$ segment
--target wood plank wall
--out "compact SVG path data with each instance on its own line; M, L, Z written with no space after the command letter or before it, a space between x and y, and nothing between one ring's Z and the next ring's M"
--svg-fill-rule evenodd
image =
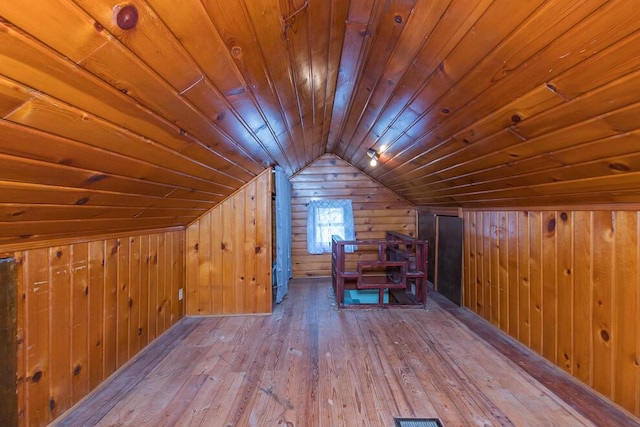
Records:
M416 236L416 210L413 205L335 155L325 154L291 178L292 188L292 251L293 277L331 276L331 254L312 255L307 252L306 234L307 206L310 200L325 199L351 199L353 205L356 239L385 239L385 231L395 231L412 236ZM365 257L368 255L358 252L349 259Z
M81 399L184 315L183 304L178 299L178 291L184 284L185 230L173 230L148 234L126 236L23 250L14 253L19 264L18 291L19 298L18 313L18 390L20 425L44 426Z
M640 210L530 210L526 211L498 210L465 210L463 214L465 227L464 240L464 276L463 285L464 305L569 373L638 416L640 412L640 291Z
M188 315L270 313L272 305L272 276L271 272L272 258L272 204L271 199L272 173L270 167L229 198L187 227L187 246L186 311Z

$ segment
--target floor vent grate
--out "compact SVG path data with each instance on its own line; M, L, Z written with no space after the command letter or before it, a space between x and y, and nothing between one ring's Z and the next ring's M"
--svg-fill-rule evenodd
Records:
M395 424L396 427L444 427L441 421L437 418L394 418Z

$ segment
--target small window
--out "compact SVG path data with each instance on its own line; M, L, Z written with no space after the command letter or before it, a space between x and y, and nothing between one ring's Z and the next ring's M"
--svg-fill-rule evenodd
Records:
M331 252L331 246L332 236L336 235L345 240L355 240L354 224L351 200L317 200L309 202L307 221L307 244L309 253L316 254ZM354 248L346 247L347 252L353 252Z

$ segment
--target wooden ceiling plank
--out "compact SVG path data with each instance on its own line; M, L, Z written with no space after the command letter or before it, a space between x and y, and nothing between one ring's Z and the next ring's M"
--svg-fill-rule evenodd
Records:
M333 47L335 30L333 27L336 23L334 14L338 11L335 6L335 1L330 1L328 8L326 1L315 0L308 3L307 29L308 55L311 66L310 76L312 80L313 115L314 114L311 148L305 160L305 165L310 163L325 152L325 129L328 129L330 119L327 115L333 104L328 97L328 87L333 86L330 81L330 75L337 75L337 69L340 65L336 62L330 63L331 53ZM347 9L343 7L342 24L338 24L343 30L347 15Z
M132 236L136 236L170 232L180 232L185 226L164 226L164 227L153 229L135 229L88 235L86 231L82 232L75 232L71 229L65 233L38 235L33 235L17 236L0 238L0 248L11 251L22 250L28 250L39 247L41 248L79 243L116 238L127 238Z
M398 84L397 89L393 94L393 99L388 101L384 111L380 118L372 128L372 132L376 137L376 144L384 146L386 152L396 142L392 136L385 136L392 130L403 129L400 123L404 120L409 124L419 115L419 111L409 111L414 119L404 118L411 104L415 102L429 84L434 75L439 72L443 72L445 60L492 4L493 0L479 1L470 6L468 2L463 0L454 0L440 20L416 59L409 67Z
M82 9L106 30L111 35L117 39L165 80L170 83L177 92L182 92L198 82L203 78L203 74L192 59L184 50L171 32L148 4L140 0L130 0L126 5L136 7L138 17L137 24L131 29L123 30L118 26L116 16L123 6L120 1L114 0L97 1L93 0L73 0L74 3Z
M332 113L335 102L336 92L338 88L337 83L341 65L340 60L345 39L347 16L348 18L349 2L338 0L332 0L331 5L331 22L329 32L330 41L327 68L327 83L325 97L323 130L321 139L322 146L316 156L319 156L328 151L328 143L330 139L330 132L333 121Z
M506 149L496 150L495 138L488 138L472 143L474 150L466 153L464 158L457 157L439 167L430 169L431 173L427 173L425 165L415 168L421 171L421 179L436 173L439 180L459 173L463 175L475 169L469 163L481 164L484 169L496 166L503 162L517 162L529 156L559 149L571 141L577 143L634 130L637 126L638 104L631 104L616 110L605 112L620 105L625 105L637 99L640 91L640 72L634 75L617 81L586 95L584 99L573 100L565 106L570 110L565 113L565 108L556 108L539 116L527 117L520 123L513 125L518 135L525 135L533 140L514 144ZM441 152L436 151L429 154L434 160L429 166L440 162L447 157ZM598 119L591 119L581 123L577 120L598 115ZM482 146L487 147L483 152L476 151ZM542 131L547 133L542 138ZM604 102L609 98L612 102ZM391 183L396 184L393 177ZM598 132L598 127L603 132Z
M121 44L112 39L79 64L151 110L180 127L182 133L189 133L225 158L230 159L237 165L242 165L256 173L264 169L271 161L268 151L261 145L250 144L246 141L237 140L225 132L182 96L137 58L126 51Z
M439 182L455 176L461 177L491 169L495 172L496 167L504 165L509 166L526 162L530 158L535 158L541 155L547 155L554 156L563 150L572 149L577 146L584 147L591 147L585 143L593 141L600 145L602 139L620 135L622 133L600 118L577 124L531 140L521 141L507 139L512 134L507 130L467 146L465 150L448 158L440 158L427 168L422 168L419 176L408 174L402 179L414 179L427 180L436 175ZM476 180L478 175L476 174L471 179Z
M553 123L555 120L555 123L562 123L562 122L557 120L557 114L552 117L551 115L547 115L548 118L550 123ZM627 103L630 99L629 96L626 97L626 101ZM628 115L627 124L629 120L632 120L630 115L629 117ZM579 111L578 109L574 109L573 111ZM529 128L533 128L531 125ZM616 105L618 102L619 101L616 101ZM558 111L555 112L558 113ZM397 189L396 189L397 191L399 190ZM604 95L603 98L604 100Z
M415 25L410 18L416 4L416 0L389 0L382 13L374 30L374 39L370 49L351 103L347 121L340 138L342 143L338 145L336 153L344 158L351 159L362 143L356 136L356 132L369 106L378 84L389 85L388 81L380 83L385 71L389 66L393 55L402 57L405 53L410 58L414 57L421 46L426 34L422 31L428 31L429 27L409 32L407 29L409 25Z
M442 141L434 145L428 150L411 159L403 164L396 167L380 168L372 171L371 175L377 179L384 179L390 184L395 182L397 178L409 167L420 170L439 160L453 155L465 149L469 144L473 144L497 133L501 133L512 124L516 115L519 120L528 118L564 102L561 98L549 90L545 85L541 85L528 93L500 109L492 112L477 122L455 134L450 140Z
M80 169L91 170L93 174L102 173L108 175L115 175L153 183L163 184L172 187L176 185L200 190L215 194L222 195L234 192L233 188L202 179L197 179L190 176L161 168L143 160L138 160L78 142L49 134L2 120L0 124L0 152L11 156L27 158L55 164L68 165Z
M278 162L278 154L283 154L280 149L280 141L284 141L284 152L291 152L296 149L288 135L288 131L278 135L274 135L271 128L264 125L264 120L254 101L248 98L243 94L234 95L226 98L217 92L208 79L204 79L182 95L191 102L208 117L215 118L216 125L230 136L247 144L264 147L272 156L272 164L279 164L291 174L293 167L284 161Z
M206 10L200 0L181 0L179 5L172 1L160 0L147 0L147 2L178 39L182 45L212 83L220 92L225 94L246 88L247 84L230 55L228 50L207 14Z
M625 36L618 41L596 53L561 75L552 79L549 83L560 95L567 99L572 99L618 79L632 72L637 71L640 63L640 31ZM616 26L640 29L636 21L637 17L632 16L625 20L616 21ZM599 31L606 32L606 27L599 27ZM595 38L599 36L596 34L591 35Z
M209 209L216 204L211 201L202 201L141 195L111 193L99 190L74 188L40 184L33 184L21 182L0 181L0 200L7 201L17 204L46 204L92 206L115 206L145 208L172 208Z
M33 98L33 94L26 89L17 85L5 84L5 80L0 75L0 118L5 118L14 111L18 109Z
M497 206L497 205L518 207L527 206L551 206L553 207L562 206L566 208L575 206L576 209L586 210L613 209L627 210L631 209L638 210L638 195L637 190L619 191L610 189L610 190L591 192L573 192L569 194L545 196L546 195L540 195L533 198L525 198L519 197L502 200L482 201L472 202L468 204L472 206L477 203L487 206Z
M587 154L593 159L592 149L599 152L593 145L607 144L607 140L615 143L616 150L624 149L621 142L629 138L635 139L638 127L637 118L640 113L640 103L636 103L602 115L598 117L542 135L536 138L518 143L499 151L487 138L472 145L477 148L482 144L485 148L480 151L473 150L465 154L465 158L459 158L434 170L440 180L445 177L462 176L473 172L478 173L492 168L493 175L501 173L497 167L503 164L511 165L524 162L533 157L548 153L560 161L564 157L562 153L578 149L577 155ZM628 149L633 150L636 145L632 142ZM432 174L423 173L420 178L425 178ZM634 133L626 135L629 131Z
M344 129L347 123L347 119L359 82L359 78L373 43L375 34L373 29L377 27L382 13L384 4L382 0L377 0L371 5L364 1L358 1L350 2L346 25L336 91L332 114L332 120L326 152L339 153L339 145L345 145L342 139Z
M143 160L168 170L177 172L183 175L215 182L216 185L225 186L232 190L243 184L242 180L203 165L190 158L122 128L90 114L67 105L59 101L37 93L34 98L6 117L10 121L70 139L139 160ZM0 89L4 86L5 80L0 77Z
M132 96L145 88L145 92L153 95L154 99L170 91L166 89L167 84L163 80L160 84L155 73L147 74L142 78L135 79L139 74L134 73L139 69L145 69L140 64L140 60L131 60L129 52L111 38L106 37L91 53L80 58L76 58L76 62L82 65L91 64L96 66L96 60L88 61L95 56L105 61L100 70L105 71L101 76L105 81L109 81L120 90L131 91ZM174 107L166 111L157 104L150 103L161 114L170 121L176 123L201 139L207 140L222 137L215 132L216 128L209 123L205 125L206 120L201 117L192 117L199 114L188 107L181 108L183 103L174 91L173 99L166 98L158 104ZM95 34L105 32L103 28L114 28L115 22L112 7L107 4L92 1L82 6L101 10L102 23L95 27L92 19L85 19L84 25L88 27L87 31ZM47 41L50 37L49 33L42 33L47 30L38 26L36 21L21 21L23 29ZM82 39L71 39L57 46L58 50L66 56L71 57L73 46L77 40L81 43ZM151 11L144 23L150 25L158 21L149 18L154 15ZM243 153L247 148L240 145L238 141L230 140ZM117 55L105 56L105 52L114 53L109 47L116 47ZM69 19L75 19L75 26L79 26L77 18L78 10ZM124 67L127 71L117 72L116 64ZM146 87L146 84L150 85L157 82L157 87ZM234 158L228 151L225 155L226 158ZM62 15L65 17L72 14L72 10ZM140 33L143 41L147 39L145 34ZM157 51L156 47L148 50L153 53ZM164 62L167 58L161 57L159 62ZM121 79L125 84L117 86ZM115 79L108 79L112 75L116 75ZM20 7L12 10L21 11ZM97 72L89 68L93 73ZM242 159L237 163L243 163ZM184 63L183 60L177 63ZM249 154L245 156L251 158Z
M631 152L637 149L638 135L640 131L622 132L599 118L586 123L582 126L575 126L565 131L560 131L516 145L505 150L484 156L488 160L482 163L482 169L474 168L469 170L482 171L508 163L511 165L525 163L542 155L550 155L556 160L565 164L586 159L595 159L597 155L607 156L615 154L605 154L606 152L619 154ZM453 172L446 175L456 174Z
M455 150L455 146L461 145L454 142L450 142L452 146L452 153L444 154L440 157L431 153L425 156L425 159L414 160L399 167L394 170L395 175L388 177L385 181L390 188L397 189L398 186L402 186L404 182L427 177L434 173L437 174L459 160L458 152ZM497 151L513 146L522 140L512 133L506 130L487 137L480 141L471 144L475 151L475 146L488 147ZM464 151L468 146L463 145L459 151Z
M269 0L255 1L251 0L244 2L252 27L259 36L258 43L267 68L266 72L272 83L274 92L281 107L281 112L289 133L296 143L291 146L291 162L298 169L309 161L313 139L311 135L314 129L313 88L314 82L312 77L313 67L309 53L308 25L309 2L297 4L293 2L285 2Z
M562 184L566 184L568 188L575 188L575 181L591 180L595 178L604 178L610 176L628 175L640 170L640 154L634 153L607 158L600 158L596 160L564 165L554 168L550 168L540 171L530 171L526 168L515 170L513 176L499 178L491 181L477 182L444 189L434 190L429 189L421 192L426 196L432 196L436 197L440 194L450 196L464 195L490 192L497 188L516 188L527 187L532 189L550 183L554 183L556 188L562 188ZM640 183L635 183L636 188L640 188ZM613 187L619 189L621 187Z
M550 3L537 11L527 23L516 31L479 65L479 69L494 70L488 73L473 73L451 88L446 96L439 100L439 106L428 111L414 125L409 135L413 136L417 143L402 152L404 160L415 156L416 149L420 149L420 141L428 140L433 141L446 140L450 134L470 125L488 112L499 108L524 93L523 88L529 91L544 83L544 76L548 75L550 64L554 64L561 54L551 53L558 40L567 40L566 32L574 25L581 25L600 4L596 2L584 3ZM495 76L495 61L503 61L501 68L506 71L501 75ZM559 73L574 64L567 61L560 67L552 68L553 73ZM534 29L540 37L530 39L529 29ZM545 55L546 60L533 62L528 58L537 57ZM426 124L433 132L426 130L421 135L419 129L426 129L420 123ZM585 34L573 35L583 41L588 38ZM546 69L530 69L532 63L539 68L547 65ZM472 102L470 101L483 91L488 91ZM442 112L444 108L451 112L444 117ZM397 145L394 150L403 149ZM504 62L504 58L511 60Z
M534 64L526 73L531 73L536 65L540 73L546 72L549 77L571 74L576 65L579 67L582 61L599 52L627 35L635 27L627 25L620 26L619 22L629 21L628 14L632 14L631 20L635 22L640 18L635 11L630 11L631 3L620 3L620 7L612 8L611 4L607 4L583 21L577 24L537 55L535 62L530 61L525 65ZM515 83L519 73L514 73L503 80L511 80L508 85L496 86L502 90L496 91L497 95L502 95L523 85ZM607 28L611 26L616 27L616 31L609 32L605 30L600 38L593 35L600 30L592 31L593 28ZM522 74L526 81L534 81L529 74ZM577 52L577 55L566 55L567 52ZM547 70L551 68L551 73ZM553 90L553 86L548 86Z
M88 76L85 71L61 58L52 56L51 52L43 49L32 41L0 24L0 73L15 81L69 103L72 99L78 108L124 126L178 151L189 145L189 140L178 137L179 130L176 126L168 127L154 121L150 115L135 107L135 103L124 95Z
M473 157L483 155L478 153L480 146L485 147L492 153L501 152L517 145L522 142L521 138L498 124L500 121L488 120L476 127L464 131L450 139L434 146L433 149L397 167L393 168L391 172L384 181L390 186L399 185L405 179L409 177L425 177L436 173L440 179L443 171L453 169L452 162L458 164L466 166L465 162L476 161L484 158ZM525 108L517 108L518 114L526 114L533 111ZM540 108L545 108L546 104L541 104ZM507 161L514 160L510 157Z
M215 115L207 114L211 118L215 118L218 124L231 114L244 124L245 128L250 129L252 124L254 130L261 129L263 118L249 89L249 85L245 80L229 52L229 48L225 44L208 15L202 3L198 0L186 0L181 2L180 7L176 7L175 3L162 0L148 0L148 2L176 36L203 72L207 78L182 93L196 105L202 106L193 98L203 100L203 94L194 95L194 91L204 86L219 94L220 99L228 108L219 110ZM286 137L278 134L276 139L281 140ZM267 139L273 139L273 135L268 135Z
M640 70L615 80L606 85L584 94L572 100L512 126L517 133L528 139L574 124L592 117L610 115L610 113L640 101ZM622 130L630 130L630 124L625 121L611 124Z
M81 233L94 232L99 229L102 233L108 233L112 232L165 227L177 225L174 217L167 217L165 218L160 218L90 219L51 221L5 222L0 222L0 238L12 238L15 236L22 236L21 241L25 241L30 238L38 235L57 234L77 235ZM179 225L183 225L187 223L188 219L186 217Z
M209 80L205 78L184 92L182 96L191 102L201 112L215 122L216 126L220 128L225 134L237 141L243 141L243 145L263 146L271 155L273 162L280 150L278 139L267 128L252 102L240 104L246 109L238 111L219 93Z
M463 78L458 80L449 93L437 102L441 105L437 109L448 108L452 113L462 109L473 99L481 93L484 101L490 100L492 110L503 106L505 102L510 102L516 97L501 91L501 98L494 99L489 97L492 88L498 85L501 80L516 73L519 67L555 39L589 15L603 3L603 1L585 2L577 1L553 2L543 4L535 10L531 9L531 15L527 16L522 14L519 19L525 18L518 27L511 28L510 33L475 66L470 74L467 69ZM456 57L472 50L475 43L472 37L463 40L460 46L455 49L445 63L453 62ZM473 35L480 36L490 31L492 23L483 20L489 26L485 28L475 27ZM534 89L542 83L542 81L524 92L518 92L518 96ZM464 116L467 122L473 120L475 116ZM414 136L420 135L412 129L410 134Z
M317 189L332 192L339 185L368 188L356 175L363 171L398 193L393 197L442 206L486 206L492 203L534 202L594 200L598 190L606 203L632 202L640 165L637 118L640 102L640 11L633 0L556 2L491 0L423 2L412 0L241 0L186 0L178 6L168 0L131 0L141 14L138 28L124 32L115 25L116 0L36 0L30 3L0 6L0 115L0 162L0 198L8 209L23 204L26 219L62 218L63 212L85 218L98 212L102 219L134 214L159 219L163 214L159 206L187 212L215 205L266 167L277 162L304 184L300 197L315 197ZM315 175L302 169L324 151L337 152L360 170L344 170L329 159L321 158ZM374 169L365 166L364 148L372 146L381 150L381 165ZM360 199L358 209L374 206ZM175 225L184 219L172 210ZM18 216L5 222L28 223Z
M351 163L357 166L361 165L366 151L353 148L355 147L375 148L380 152L384 152L387 147L378 143L380 135L373 133L373 127L381 118L391 102L398 102L394 95L405 74L411 69L406 64L413 64L424 51L426 44L430 42L432 33L447 10L450 6L451 1L441 1L437 2L417 2L408 18L395 50L395 55L391 56L383 72L372 91L371 97L366 109L363 113L352 138L351 149L353 153L350 157Z
M309 54L308 23L309 1L295 3L270 0L251 0L243 2L253 32L256 36L260 54L265 62L265 73L272 86L272 90L280 108L281 119L285 128L280 131L285 139L286 158L293 169L284 169L290 174L299 169L310 161L315 119L313 106L314 87L312 59ZM324 27L327 23L320 23Z
M480 19L473 29L460 43L443 62L438 72L434 73L418 97L406 110L409 114L405 113L397 119L396 126L401 133L394 138L387 133L383 137L392 141L387 145L390 152L399 152L393 157L401 161L406 160L414 156L417 147L427 150L431 150L441 142L449 139L451 135L443 132L440 128L448 115L455 111L462 99L478 88L468 88L458 91L457 86L484 74L475 72L475 67L482 68L484 64L491 63L491 43L471 56L467 52L470 44L474 42L474 38L487 33L487 29L494 26L496 17L502 7L495 2ZM526 8L517 8L520 12L510 25L497 27L502 31L491 31L494 37L492 43L498 43L498 46L504 46L509 37L512 37L513 25L529 17L533 10ZM428 129L438 129L438 135L429 135ZM424 102L425 99L433 100L430 105ZM535 8L538 4L532 4L527 7ZM493 109L499 104L494 102ZM473 67L474 73L468 73ZM459 125L459 120L453 123Z
M294 171L295 159L290 159L285 147L292 147L293 142L287 128L288 118L282 116L282 106L274 84L274 77L267 66L267 55L271 54L263 50L260 44L261 37L255 25L259 24L266 26L268 32L275 31L279 34L280 23L277 14L273 12L278 10L278 5L272 2L264 7L265 16L254 22L251 18L248 4L244 2L231 2L216 0L205 1L204 6L210 18L248 85L247 89L253 97L259 116L264 123L265 131L269 132L278 144L277 150L271 153L274 158L273 164L277 163L290 173ZM280 44L272 47L278 49L273 52L274 56L281 54L284 44L279 37ZM282 141L277 139L278 134L287 137Z
M109 174L103 174L98 171L88 170L41 161L0 154L0 161L5 165L0 171L0 180L5 180L40 184L101 190L120 193L158 196L162 197L173 193L177 187ZM187 189L186 192L200 197L205 200L209 197L220 197L215 193L211 193L198 190Z
M1 2L0 7L0 14L3 18L41 40L45 40L48 46L64 55L73 61L78 62L95 51L107 41L108 36L100 32L93 19L71 2L63 0L35 0L27 2ZM37 14L37 19L34 19L34 14Z
M78 219L86 219L115 218L119 219L134 218L143 218L189 217L194 218L206 212L204 209L172 209L162 208L146 209L122 207L106 207L69 205L65 206L35 204L29 205L25 205L5 203L0 203L0 222L25 221L44 221Z
M216 204L224 200L230 196L223 196L215 194L209 193L205 193L201 191L196 191L191 189L181 188L175 188L172 192L165 196L166 197L176 198L184 200L192 200L206 202L208 201L216 203Z
M529 208L538 209L545 207L555 208L562 206L567 209L573 206L580 209L587 209L586 206L590 206L590 210L596 207L607 207L610 209L614 209L622 203L624 203L625 208L634 204L634 196L627 194L621 194L614 192L599 192L597 193L574 193L564 196L536 196L512 197L505 199L500 199L490 198L479 200L465 201L463 206L460 202L453 200L431 200L421 199L421 206L430 207L445 207L458 206L467 209L509 209L521 211Z
M616 203L614 199L605 199L605 194L614 194L623 191L635 192L635 196L627 192L627 201L637 203L640 199L638 182L640 182L638 173L627 173L629 174L603 176L587 178L565 182L548 183L522 187L515 187L507 189L497 189L466 194L462 196L449 195L439 196L441 200L452 198L464 206L468 203L487 201L495 202L504 199L514 198L519 199L522 205L535 205L535 200L557 196L557 200L561 200L563 197L575 203L587 203L574 195L583 193L592 194L603 194L603 203ZM428 196L435 201L437 197Z
M179 127L143 108L132 99L79 67L60 57L5 24L0 23L0 73L11 79L38 90L47 89L43 91L56 98L72 104L83 110L110 121L180 152L194 145L203 145L189 135L181 135ZM218 170L224 170L227 163L232 167L237 166L232 161L203 146L200 150L209 157L202 164L214 164Z

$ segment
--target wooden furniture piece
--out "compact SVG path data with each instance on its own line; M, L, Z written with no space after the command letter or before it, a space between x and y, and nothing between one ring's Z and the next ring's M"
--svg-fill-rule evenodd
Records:
M332 237L332 283L338 307L405 306L424 307L427 299L427 242L395 232L386 232L386 239L374 240L360 240L346 241L337 236ZM364 301L350 296L354 291L358 296L370 291L377 291L377 299L370 301ZM345 250L352 245L358 249L352 255Z

